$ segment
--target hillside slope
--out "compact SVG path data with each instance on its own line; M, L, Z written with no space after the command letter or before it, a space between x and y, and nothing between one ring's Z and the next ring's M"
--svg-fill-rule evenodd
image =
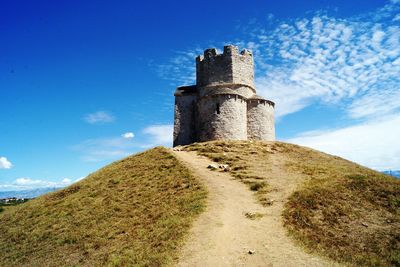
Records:
M180 255L180 263L184 266L195 266L194 262L203 263L203 258L213 258L219 261L223 255L225 262L244 263L248 266L331 266L335 264L317 255L327 256L337 261L360 266L400 266L400 181L343 159L300 146L278 142L215 141L190 145L181 149L185 151L194 151L216 162L230 165L227 172L206 170L208 162L201 159L193 161L188 152L175 151L174 153L186 153L177 159L169 149L159 147L127 158L109 165L68 188L48 194L16 207L11 207L0 213L0 266L156 266L172 264ZM207 186L214 185L207 201L209 208L190 229L193 221L206 205L206 192L200 179L200 175L210 182ZM182 247L184 238L190 232L189 240L196 241ZM248 186L248 192L238 181L232 181L232 176ZM288 231L294 239L286 237ZM253 191L255 197L247 193Z
M65 189L45 195L29 202L6 210L0 214L0 266L133 266L157 266L171 263L176 257L177 251L194 218L204 207L206 195L205 190L191 174L167 149L158 147L111 164L92 174L85 179Z
M185 244L179 258L178 266L187 267L220 266L274 266L297 267L304 266L323 267L327 266L331 267L340 266L331 261L305 252L302 248L298 246L286 235L286 231L281 222L282 205L278 204L264 208L246 185L233 178L229 172L215 170L206 167L215 164L207 158L199 156L194 152L175 151L178 159L185 163L192 170L194 175L205 184L208 190L207 207L206 211L200 214L190 231L189 239Z
M229 165L231 175L249 186L249 189L254 191L260 203L264 205L274 227L278 224L286 227L297 242L310 252L327 256L335 260L359 266L400 266L400 181L388 176L343 159L300 146L278 142L250 142L234 141L228 142L216 141L189 145L182 149L186 151L196 151L201 155L208 157L216 162ZM281 253L285 253L284 246ZM268 242L270 237L266 236Z

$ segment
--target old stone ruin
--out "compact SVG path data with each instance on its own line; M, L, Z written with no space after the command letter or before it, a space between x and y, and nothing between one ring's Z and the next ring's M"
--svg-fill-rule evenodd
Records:
M254 64L252 52L246 49L240 52L237 46L228 45L224 47L224 52L218 55L215 48L205 50L203 55L199 55L196 59L196 85L178 87L175 92L175 109L173 146L184 145L199 142L214 140L260 140L271 141L275 140L274 113L274 103L256 94L254 83Z

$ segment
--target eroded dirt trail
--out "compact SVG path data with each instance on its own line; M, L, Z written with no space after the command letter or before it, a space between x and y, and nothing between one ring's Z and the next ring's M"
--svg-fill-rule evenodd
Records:
M276 201L269 207L264 207L258 203L252 192L242 183L234 179L229 173L209 170L207 166L212 163L209 159L199 156L194 152L173 151L177 158L189 167L197 177L202 180L209 192L207 210L200 215L191 230L189 238L182 250L178 266L336 266L332 262L306 253L294 244L292 240L288 237L282 224L281 214L285 200L294 187L283 177L285 173L281 171L277 162L272 169L271 180L267 180L274 190L269 195ZM248 212L265 214L262 218L251 220L244 215ZM255 254L249 254L250 249Z

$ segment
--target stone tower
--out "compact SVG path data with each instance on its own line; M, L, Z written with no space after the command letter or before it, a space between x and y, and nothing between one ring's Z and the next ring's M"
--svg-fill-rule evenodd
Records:
M252 53L247 50L239 51L237 46L225 46L222 54L217 54L216 49L208 49L201 55L196 58L196 85L178 87L175 92L174 146L213 140L260 140L271 141L275 140L274 113L274 103L257 95L254 83L254 66Z

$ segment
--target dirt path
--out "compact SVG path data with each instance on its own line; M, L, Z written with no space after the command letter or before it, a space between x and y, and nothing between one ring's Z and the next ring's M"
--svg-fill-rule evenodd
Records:
M271 175L272 179L268 181L274 190L269 194L276 202L270 207L264 207L259 204L250 190L243 184L225 172L212 171L206 167L212 163L209 159L199 156L194 152L174 151L175 155L192 170L197 177L203 181L209 192L207 209L197 220L191 230L189 239L182 250L178 266L286 266L336 266L327 260L307 254L300 248L293 244L292 240L287 236L282 224L281 214L284 202L290 191L294 189L292 185L285 184L280 181L283 175L278 164L274 164L273 171L275 175ZM244 216L247 212L264 214L263 218L252 220ZM249 254L250 249L255 254Z

